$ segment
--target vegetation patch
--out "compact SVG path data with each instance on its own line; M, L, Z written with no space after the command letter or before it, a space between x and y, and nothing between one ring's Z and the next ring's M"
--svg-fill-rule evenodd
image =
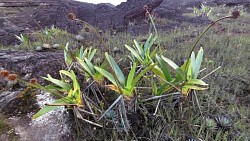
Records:
M238 9L233 11L228 15L223 15L212 21L208 27L194 27L190 26L182 29L175 29L168 34L157 30L154 21L154 16L146 10L149 8L145 5L146 15L150 18L154 33L148 34L146 40L139 40L143 37L134 37L120 33L115 37L110 37L106 40L90 25L82 20L85 32L92 32L95 36L93 41L99 42L96 47L74 47L76 43L55 41L57 30L61 36L64 32L57 29L45 29L45 39L38 36L41 43L60 43L64 51L64 61L67 68L59 71L60 78L55 78L48 74L44 79L50 83L44 86L34 81L26 82L16 77L17 81L25 84L30 88L34 88L54 94L58 99L52 103L47 104L33 116L33 120L59 107L63 106L73 113L79 140L83 138L87 140L178 140L207 140L240 140L249 140L249 103L243 100L248 98L249 88L249 54L250 36L241 30L247 25L238 24L246 19L239 17L241 13ZM197 13L203 16L213 15L211 8L203 5L201 10L195 9ZM27 47L32 44L25 35L16 36L21 42L20 46ZM106 47L104 54L97 46ZM70 13L69 18L73 20L79 20ZM229 19L233 23L228 24Z

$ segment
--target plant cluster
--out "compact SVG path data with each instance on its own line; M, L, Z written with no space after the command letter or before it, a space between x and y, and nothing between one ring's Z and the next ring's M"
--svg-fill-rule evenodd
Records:
M213 22L202 32L193 45L186 60L181 65L177 65L174 61L161 54L162 50L159 44L154 44L159 37L151 15L147 10L147 6L143 8L148 12L146 13L150 18L155 30L155 34L150 34L145 43L138 43L135 39L132 46L124 45L129 52L128 57L131 61L128 67L122 69L119 65L119 61L117 61L106 51L104 55L105 60L95 62L95 56L97 49L89 48L83 48L77 49L73 54L69 49L69 43L64 48L64 54L66 69L60 71L60 79L54 78L48 74L44 79L52 83L46 86L24 82L25 84L51 93L60 98L53 103L48 104L32 117L35 119L60 106L65 106L66 108L73 109L73 112L76 117L90 124L100 127L105 128L105 120L114 120L115 127L123 130L128 136L132 131L128 115L137 113L139 108L145 116L152 113L141 106L144 103L157 100L157 105L152 105L155 107L154 116L158 113L162 101L166 102L166 97L169 103L176 103L172 104L179 109L176 113L179 113L178 122L185 124L190 129L189 123L185 119L184 113L189 115L192 110L189 103L196 101L198 108L199 104L196 93L198 91L208 89L208 85L203 79L214 72L209 73L203 77L199 76L202 70L201 67L204 52L202 47L196 54L194 50L203 35L216 23L221 20L229 18L237 18L239 15L239 11L234 11L232 15L221 18ZM214 120L203 117L202 110L200 114L205 121L204 130L207 130L207 136L209 136L209 132L214 130L219 126L224 129L229 129L232 125L231 120L224 117L219 117ZM113 91L116 95L111 105L108 101L107 96L110 92L108 90ZM151 94L145 96L139 91L142 89L149 89ZM150 81L150 87L141 87L143 81ZM84 81L80 81L78 74L85 77ZM70 14L69 17L75 19L74 15ZM104 89L105 95L101 89ZM190 131L192 135L194 131Z
M199 16L206 17L204 16L208 17L212 11L212 7L209 6L202 3L200 6L200 8L194 7L193 9L193 13L198 15Z
M52 25L51 27L44 27L46 28L39 30L41 31L34 32L29 34L25 34L15 35L16 38L19 42L19 44L15 46L17 49L34 50L38 51L49 50L63 49L63 46L68 42L70 42L72 44L77 44L75 43L77 42L73 43L75 39L74 39L72 35L67 32Z

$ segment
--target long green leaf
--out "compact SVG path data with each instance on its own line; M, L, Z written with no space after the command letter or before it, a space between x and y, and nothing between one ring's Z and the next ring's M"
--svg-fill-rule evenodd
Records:
M135 47L138 51L142 59L144 60L145 53L144 52L142 48L139 43L135 40L134 41L134 45Z
M208 86L208 84L207 84L203 81L199 79L194 79L190 80L186 83L189 85L199 85Z
M192 67L190 64L188 67L187 74L187 78L186 78L188 82L190 79L192 79L192 70L193 72Z
M48 73L47 78L46 77L42 77L42 78L55 84L61 87L62 88L63 88L68 91L72 88L71 87L69 84L57 79L52 78Z
M165 63L164 60L157 55L156 54L156 58L159 63L161 66L163 72L166 80L170 82L171 80L172 82L173 77L172 79L170 72Z
M160 51L156 49L158 48L156 46L151 53L149 55L150 58L153 59L154 59L155 55L158 53L160 53Z
M196 62L195 58L195 54L193 51L191 54L191 60L190 65L192 69L192 78L195 78L196 70L195 66Z
M177 68L176 71L177 72L175 78L176 76L175 82L187 81L186 80L186 78L184 73L181 68Z
M75 74L73 70L72 70L69 72L64 70L60 70L60 73L64 74L71 78L73 82L73 84L74 90L79 89L80 89L80 87Z
M85 71L91 76L93 76L94 75L88 66L84 61L79 58L77 58L77 62L83 67L84 71Z
M182 87L195 90L204 90L209 89L207 87L205 88L194 85L186 85Z
M195 63L194 62L192 66L193 70L193 78L196 79L200 70L201 65L203 57L203 50L201 47L196 58Z
M83 46L81 46L79 54L79 58L82 59L83 59Z
M158 64L156 63L154 63L152 64L151 65L147 67L138 74L133 81L131 87L135 87L137 83L141 78L142 77L144 77L142 76L148 72Z
M99 72L110 81L113 85L117 86L116 80L115 79L112 74L103 69L99 67L95 66L94 68Z
M187 59L187 61L186 59L182 65L181 65L180 69L184 72L186 68L187 66L187 68L191 65L190 62L191 64L191 59Z
M147 52L150 47L149 44L150 40L151 42L152 36L152 32L149 37L148 36L147 40L144 45L144 52Z
M178 65L177 65L171 60L163 56L161 56L162 59L170 65L173 69L177 70L179 67Z
M118 80L121 85L122 89L123 88L125 87L125 83L126 81L123 73L120 68L114 60L113 57L112 57L106 52L105 54L106 58L108 61Z
M147 52L149 55L150 49L155 42L157 38L157 36L155 36L150 42L148 46Z
M86 48L83 53L83 56L81 57L86 57L88 53L88 50L90 49Z
M89 59L85 58L84 59L84 60L86 63L88 67L92 74L95 74L95 71L94 66L90 61Z
M72 63L72 59L70 55L68 50L69 42L65 45L64 50L64 60L67 65L70 65Z
M44 107L37 112L33 117L32 119L35 119L43 115L44 115L49 112L61 106L46 106ZM68 104L70 103L66 103L64 102L68 100L66 100L67 98L66 97L59 99L52 103L53 104Z
M152 67L152 71L157 75L160 77L165 80L164 77L165 79L165 76L162 70L163 69L158 68L160 67L156 65L153 69Z
M134 76L137 64L135 63L133 63L133 65L129 73L127 80L126 87L127 89L131 89L132 83Z
M72 73L70 73L74 70L71 70L71 72L67 72L69 71L63 70L58 71L62 74L63 74L69 77L73 80L75 78L73 74Z
M143 63L143 60L138 52L131 47L127 45L124 46L137 58L139 62Z
M90 62L93 58L97 50L98 49L94 49L91 53L90 51L90 56L89 54L88 59Z

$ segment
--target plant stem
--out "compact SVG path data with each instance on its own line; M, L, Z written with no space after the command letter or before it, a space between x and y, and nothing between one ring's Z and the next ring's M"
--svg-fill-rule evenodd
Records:
M218 22L222 20L230 18L235 18L232 16L226 16L224 17L223 17L217 20L212 22L199 36L196 40L189 53L188 59L190 59L192 53L200 40L207 31ZM188 71L187 70L188 62L185 66L184 72Z
M149 17L154 29L156 35L158 38L158 32L154 22L153 16L150 14L149 13Z

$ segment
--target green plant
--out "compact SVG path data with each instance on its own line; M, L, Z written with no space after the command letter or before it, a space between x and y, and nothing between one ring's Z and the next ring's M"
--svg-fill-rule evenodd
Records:
M134 62L132 67L129 73L127 78L126 79L120 68L111 56L106 52L105 55L108 62L111 67L112 71L112 73L108 72L108 71L96 66L97 67L93 67L98 71L112 83L111 85L107 85L108 88L117 92L122 95L127 99L129 100L133 97L135 96L135 88L138 82L143 76L145 74L151 70L156 64L152 64L147 67L144 69L138 74L137 75L135 74L136 70L137 64Z
M37 118L59 107L60 106L68 106L66 105L72 106L83 107L83 102L82 100L80 86L77 80L75 73L71 70L70 72L63 70L61 70L59 74L64 75L70 78L71 79L73 84L68 83L66 79L60 80L53 78L48 74L48 76L46 77L42 77L46 80L51 82L56 85L48 85L44 87L39 85L34 86L38 88L51 93L55 95L60 97L61 98L57 100L51 104L46 105L46 106L36 113L33 117L33 119ZM66 95L68 96L64 96L64 93L68 94Z
M150 35L145 43L146 44L139 44L135 39L134 42L133 48L127 45L124 46L131 52L132 56L131 58L129 55L129 58L133 61L131 62L136 62L135 58L136 59L140 62L143 66L148 66L153 63L153 60L155 57L157 50L158 47L155 47L151 53L151 49L155 42L157 38L157 36L153 37L153 36L151 33Z
M243 123L249 122L247 118L249 111L247 107L245 112L238 110L237 104L233 105L231 114L237 114L239 121L237 119L237 127L233 128L238 132L230 131L223 133L224 129L230 129L233 124L221 118L211 119L204 118L205 114L229 113L227 105L232 106L232 97L246 91L239 85L229 87L227 82L236 77L238 82L238 75L247 76L248 72L245 68L249 61L241 56L247 56L249 37L245 35L241 36L234 36L237 38L229 42L231 36L227 36L228 42L225 48L224 41L225 35L206 35L202 43L205 47L210 46L206 50L206 54L210 54L203 59L203 50L201 47L197 55L194 50L201 37L206 31L201 34L196 41L190 52L187 50L190 39L188 35L193 33L189 27L182 33L166 36L159 38L150 35L148 39L144 45L133 42L135 45L128 49L133 56L129 58L133 61L128 63L126 58L119 60L120 64L131 65L128 73L125 73L108 53L105 54L106 59L104 62L109 63L110 68L104 68L95 63L97 55L95 49L84 49L82 47L74 52L70 51L68 47L65 50L65 61L67 64L69 72L74 67L84 73L79 74L78 83L81 84L86 82L90 85L82 92L86 92L81 94L84 105L88 105L85 100L87 94L91 96L86 98L93 101L88 108L103 113L99 118L105 117L108 121L112 120L116 128L121 128L128 132L129 126L136 127L127 134L136 131L133 137L129 134L125 136L110 126L107 121L103 121L104 128L95 130L90 126L90 133L97 136L91 136L91 140L129 140L131 136L132 139L164 140L200 140L205 138L205 140L241 140L249 134L247 132L248 126ZM106 98L114 103L102 103L100 110L97 108L93 108L98 100L94 99L92 91L87 93L87 91L95 81L100 80L105 83L105 79L98 79L99 75L109 79L108 88L118 93L118 97L114 101L114 95L111 95L107 89L100 92ZM212 86L209 91L199 93L199 97L195 100L202 102L200 106L196 107L194 101L190 100L189 105L181 110L181 100L177 105L170 99L167 100L162 97L167 95L166 93L174 93L183 94L185 97L196 93L192 90L204 90L209 86L204 82L209 82ZM156 55L155 51L151 52L152 46L145 46L150 37L149 45L158 39L165 44L164 55ZM200 76L204 74L210 74L211 69L223 63L224 68L217 74L204 79L207 75L201 78ZM144 69L154 64L155 65L144 74L145 77L141 77L142 81L137 81L134 87L132 83L135 79ZM153 98L160 98L156 106L155 101L143 102L145 97L151 97L149 90L152 86L155 96ZM117 46L121 46L125 44L122 36L115 38L116 42L109 42L110 45ZM135 112L127 114L129 106L129 101L140 108ZM69 93L65 91L58 90L59 86L55 88L46 91L60 95ZM84 110L85 108L73 104L75 116L82 118L81 113L77 112L76 109ZM67 80L68 76L63 75L61 81L65 82L71 86L73 80ZM191 53L187 60L181 64L177 63L185 57L186 53ZM101 135L108 133L111 128L112 132L109 138ZM153 83L147 83L144 78L150 78ZM201 63L208 68L201 71ZM155 113L151 115L152 107L156 107ZM105 111L101 111L108 105L110 107ZM142 129L137 129L138 125L134 122L137 122ZM71 106L66 101L63 105ZM87 79L81 80L83 74ZM175 40L179 38L184 39L183 41ZM138 105L133 99L138 99ZM133 38L125 36L127 40ZM214 132L217 124L219 128ZM179 113L183 114L184 116L179 117ZM231 58L235 53L237 57ZM176 111L176 105L180 109ZM229 98L228 94L234 95ZM230 18L237 17L231 15ZM93 87L93 89L98 89L98 87ZM214 97L217 101L212 101ZM211 26L217 22L213 22ZM195 31L200 30L195 28ZM53 104L58 106L59 104Z
M205 121L205 128L209 130L215 130L217 128L217 124L216 124L215 120L208 118L206 118Z
M137 63L134 62L132 67L129 73L127 79L124 75L120 68L111 56L106 52L105 55L106 59L108 62L111 68L111 73L101 68L96 66L95 69L98 71L112 83L113 84L105 85L110 89L116 91L119 95L119 96L104 113L99 119L101 119L109 113L115 106L115 105L119 105L118 112L120 116L120 122L122 126L118 126L121 127L127 132L130 127L127 117L127 110L130 111L134 111L136 102L137 95L136 90L136 86L141 78L143 77L143 75L150 71L156 64L152 64L149 66L145 68L138 74L136 74L136 71Z
M64 61L66 64L68 68L70 68L69 66L73 65L72 63L77 61L76 57L77 58L79 59L83 59L85 58L89 60L90 61L92 60L97 50L98 49L92 49L92 47L84 49L82 45L80 49L77 48L75 51L75 53L73 53L73 52L69 50L69 43L67 43L64 48Z
M54 39L56 36L60 36L68 34L67 32L62 30L58 28L53 25L49 28L47 27L44 28L46 29L42 29L42 33L44 34L46 38L50 38Z
M95 65L92 62L92 60L95 54L97 49L92 50L92 48L86 49L85 49L83 53L82 47L78 56L77 54L79 53L76 53L76 60L79 65L78 69L83 71L86 72L85 76L88 82L90 77L91 80L93 80L99 83L100 85L103 81L103 75L94 68ZM106 69L106 62L103 62L100 67L104 69L105 67ZM77 52L79 51L75 51Z
M193 13L198 15L199 16L203 16L201 17L207 16L208 17L210 15L212 11L212 7L209 6L202 3L201 6L201 8L200 9L196 7L193 8Z
M230 129L232 126L232 120L229 118L225 116L220 116L216 118L216 122L218 123L219 127L220 127L226 130Z
M20 36L16 35L15 36L21 43L21 45L26 46L29 44L29 39L27 35L20 34Z
M175 89L182 93L183 95L187 96L191 89L192 90L203 90L207 89L207 84L203 81L201 79L197 79L197 77L199 73L202 60L203 56L203 50L202 47L195 58L195 52L192 52L191 58L186 61L183 65L179 67L179 66L169 59L163 56L159 57L157 54L156 58L161 66L153 68L154 73L157 74L160 79L160 87L156 90L156 95L160 95L164 93L165 92ZM172 76L166 64L166 63L174 69L176 73ZM188 66L188 70L186 72L185 69L186 66Z

